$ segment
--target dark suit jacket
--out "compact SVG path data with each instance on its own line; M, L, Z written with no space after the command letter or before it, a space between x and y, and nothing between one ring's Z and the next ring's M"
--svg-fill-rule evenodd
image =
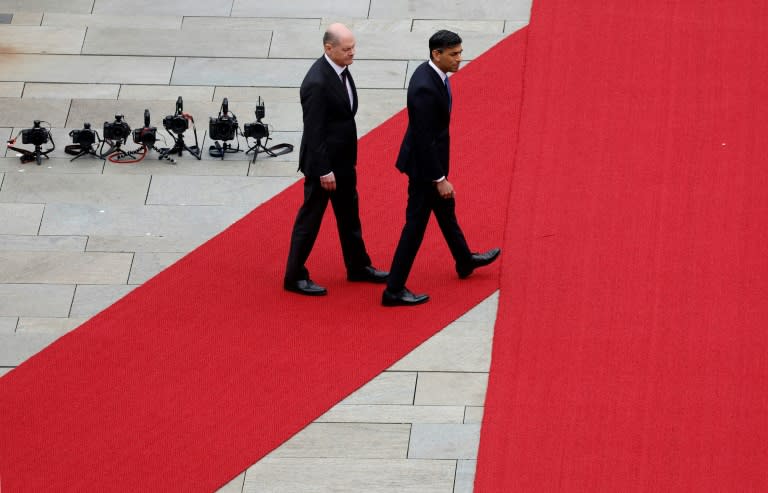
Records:
M320 177L332 171L336 174L347 175L354 171L357 155L357 139L356 126L354 118L358 105L356 88L350 75L349 80L353 95L353 106L350 105L348 93L340 78L325 57L321 56L310 68L301 85L300 96L303 113L303 133L300 149L299 168L307 177Z
M409 178L421 181L433 181L448 175L450 140L449 134L450 114L447 89L437 73L427 62L423 62L414 72L408 86L407 103L409 122L399 153L396 166L400 171L408 174Z

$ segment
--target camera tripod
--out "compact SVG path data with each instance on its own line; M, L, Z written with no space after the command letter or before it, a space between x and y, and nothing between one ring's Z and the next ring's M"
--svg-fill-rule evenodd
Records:
M197 143L197 135L195 129L195 145L190 147L184 141L183 132L177 134L170 130L168 132L174 140L174 147L159 149L160 156L159 159L165 158L170 159L169 155L176 154L181 155L184 150L188 151L193 156L199 160L201 160L201 154L200 149Z
M35 150L31 151L24 149L17 148L10 145L9 144L8 148L15 151L19 152L21 154L20 159L22 163L26 163L36 161L37 165L41 165L43 156L48 159L48 154L54 150L51 149L43 151L41 145L35 145Z
M65 147L65 152L69 154L75 156L69 161L72 162L77 159L86 155L92 155L99 158L101 157L96 151L94 145L83 146L78 144L74 145L69 145Z
M256 138L256 143L246 151L245 150L246 155L251 152L253 152L253 158L250 164L254 164L259 153L264 153L271 157L274 157L292 152L294 148L293 144L284 143L278 144L267 148L265 144L269 142L270 137L266 137L263 145L261 138ZM275 152L275 150L279 150L279 152Z
M101 148L102 150L105 143L109 143L110 146L108 150L96 155L103 159L107 159L112 162L118 162L124 158L129 157L133 160L138 159L136 153L141 149L137 150L129 151L122 149L123 140L119 139L114 142L106 139L102 141ZM109 157L115 155L114 159Z

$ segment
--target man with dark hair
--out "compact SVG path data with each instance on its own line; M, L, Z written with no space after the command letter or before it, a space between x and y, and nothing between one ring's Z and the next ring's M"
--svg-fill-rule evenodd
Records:
M354 118L358 105L355 84L347 67L353 62L355 51L355 38L351 31L343 24L335 23L329 26L323 37L324 55L314 62L301 84L300 91L304 129L300 147L299 168L305 176L304 187L304 201L298 212L292 234L284 282L284 289L301 294L315 296L327 294L327 290L313 282L305 265L319 232L323 215L330 200L335 214L348 281L385 282L388 274L373 267L363 241L356 184L357 132Z
M386 306L415 305L428 301L429 296L425 294L415 294L406 288L405 284L424 236L430 215L434 214L455 262L455 267L459 278L465 279L477 268L491 263L500 255L500 248L495 248L483 253L472 253L455 216L455 191L453 185L448 181L450 144L449 127L452 104L452 96L447 74L458 70L462 57L462 41L458 34L444 30L435 33L429 40L430 60L421 64L415 71L410 80L407 93L408 125L396 163L397 169L408 175L409 181L405 223L394 256L386 288L382 296L382 304Z

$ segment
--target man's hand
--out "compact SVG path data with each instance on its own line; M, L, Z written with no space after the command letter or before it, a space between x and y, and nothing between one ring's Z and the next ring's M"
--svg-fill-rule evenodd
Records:
M320 183L323 189L330 192L335 191L336 187L336 183L335 176L333 172L328 174L320 177Z
M446 179L436 183L436 187L439 194L443 199L455 198L455 191L452 184Z

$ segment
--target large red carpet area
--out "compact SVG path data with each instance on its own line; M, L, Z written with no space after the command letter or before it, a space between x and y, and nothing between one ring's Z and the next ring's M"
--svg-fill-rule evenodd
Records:
M768 491L768 193L768 154L765 143L768 132L768 3L757 1L607 2L536 0L529 29L520 135L505 241L505 260L475 492Z
M0 473L4 493L22 491L132 491L211 491L225 483L367 381L500 287L501 291L475 488L476 492L569 491L768 491L768 231L768 154L763 143L768 132L768 4L756 0L615 2L535 0L530 25L463 68L453 79L452 180L457 188L458 214L473 249L503 246L502 261L459 282L437 227L432 223L408 286L431 293L431 302L411 309L380 308L381 286L347 284L332 220L324 224L309 268L331 293L321 301L283 294L281 283L291 225L301 196L301 184L288 189L108 309L0 379ZM359 170L364 234L376 266L387 268L404 219L406 180L392 166L407 121L403 111L361 140Z
M429 292L433 300L413 309L380 307L382 286L347 282L331 213L310 259L311 276L328 287L330 296L310 299L283 292L282 279L292 223L303 193L300 183L268 202L106 310L0 379L0 472L3 493L34 491L119 491L213 491L257 461L331 407L498 289L500 262L479 271L467 280L458 281L452 259L435 223L430 226L408 285ZM503 240L520 104L525 31L512 36L470 64L453 78L454 110L452 180L458 191L458 213L470 245L480 250L500 245ZM358 166L364 236L375 265L388 268L404 219L407 179L393 167L407 118L403 111L361 140Z

